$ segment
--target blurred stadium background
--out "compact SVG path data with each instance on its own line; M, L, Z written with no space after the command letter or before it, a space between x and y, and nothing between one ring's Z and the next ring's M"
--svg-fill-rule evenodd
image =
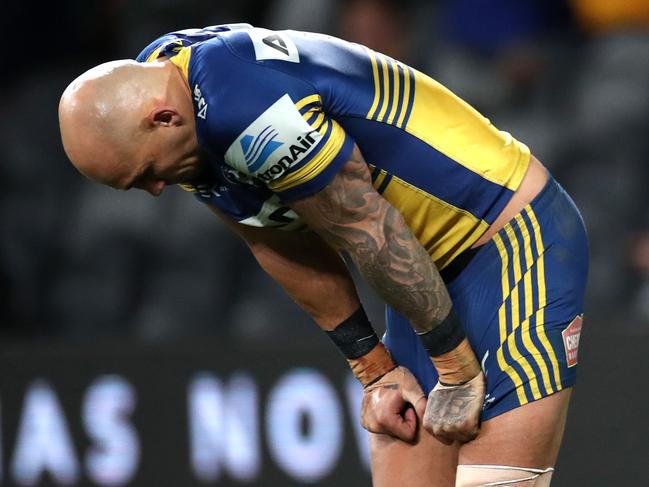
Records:
M74 77L99 62L135 56L153 37L172 30L231 22L323 32L360 42L414 65L451 88L503 128L528 144L573 196L582 210L591 238L591 266L580 375L553 486L610 486L647 485L648 434L649 304L649 0L272 0L139 0L66 0L59 2L6 2L0 14L4 48L0 80L1 214L0 303L0 486L283 486L290 485L369 486L366 439L355 421L360 392L339 356L310 320L259 270L246 249L188 195L172 188L156 199L142 192L118 192L86 182L67 162L59 141L56 109L60 93ZM363 287L362 294L375 324L382 327L382 305Z

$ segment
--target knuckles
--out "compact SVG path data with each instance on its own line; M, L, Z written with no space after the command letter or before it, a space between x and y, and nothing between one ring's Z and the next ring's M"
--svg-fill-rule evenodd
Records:
M437 438L448 442L457 440L463 442L469 441L477 437L479 430L479 423L478 414L469 418L449 418L438 414L429 408L426 412L423 423L424 429Z
M376 421L380 424L385 426L388 422L388 418L389 414L387 413L385 409L382 409L377 412L376 417Z
M423 424L425 430L443 442L448 443L454 441L467 442L478 436L480 425L479 421L484 395L484 384L476 382L465 387L435 389L430 393L426 407Z
M400 422L397 417L402 410L406 402L400 390L376 388L378 389L366 391L362 401L360 422L364 429L372 433L397 435L395 430ZM399 438L404 434L398 434Z

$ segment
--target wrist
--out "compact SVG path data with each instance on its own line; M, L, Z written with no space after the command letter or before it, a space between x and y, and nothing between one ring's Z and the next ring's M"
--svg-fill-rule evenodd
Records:
M418 334L424 346L428 352L438 373L440 383L447 385L458 385L469 381L479 373L480 367L473 351L469 343L461 323L452 307L447 316L438 326L427 332Z
M429 355L432 357L440 356L449 352L457 348L466 337L463 327L452 307L444 320L431 330L423 333L417 333Z
M439 376L439 382L444 385L459 385L467 382L477 376L481 369L476 357L467 339L466 338L461 341L459 345L452 350L437 356L430 356Z
M325 332L345 357L355 375L365 388L378 380L384 375L396 367L388 351L380 341L361 306L352 315L332 330Z
M385 346L379 342L372 350L365 355L355 359L348 359L348 363L352 371L364 388L369 386L381 379L384 375L393 370L397 367Z

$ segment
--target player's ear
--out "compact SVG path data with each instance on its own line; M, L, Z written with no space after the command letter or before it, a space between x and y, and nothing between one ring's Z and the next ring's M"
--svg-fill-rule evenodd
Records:
M182 117L179 112L175 107L167 106L160 106L152 110L147 117L146 123L151 127L162 126L174 126L182 124Z

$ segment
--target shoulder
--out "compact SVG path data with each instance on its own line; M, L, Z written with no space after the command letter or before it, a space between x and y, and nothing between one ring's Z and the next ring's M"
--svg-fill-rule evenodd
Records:
M282 133L296 134L294 139L300 142L314 129L305 122L303 114L308 108L306 101L319 99L318 91L309 77L299 72L287 71L284 64L294 64L293 57L299 56L291 39L264 29L247 29L229 33L191 47L188 82L194 98L197 128L200 143L221 156L228 152L228 156L241 151L257 155L244 163L243 153L233 159L240 162L234 166L244 172L261 168L266 156L279 147L273 137ZM235 149L227 151L235 141ZM234 160L226 157L230 164Z
M223 33L242 29L253 28L250 24L241 23L237 24L226 24L210 26L202 28L195 28L185 29L167 33L155 39L140 52L135 59L139 62L145 62L153 60L160 56L170 54L166 51L173 51L183 47L187 47L213 38Z

